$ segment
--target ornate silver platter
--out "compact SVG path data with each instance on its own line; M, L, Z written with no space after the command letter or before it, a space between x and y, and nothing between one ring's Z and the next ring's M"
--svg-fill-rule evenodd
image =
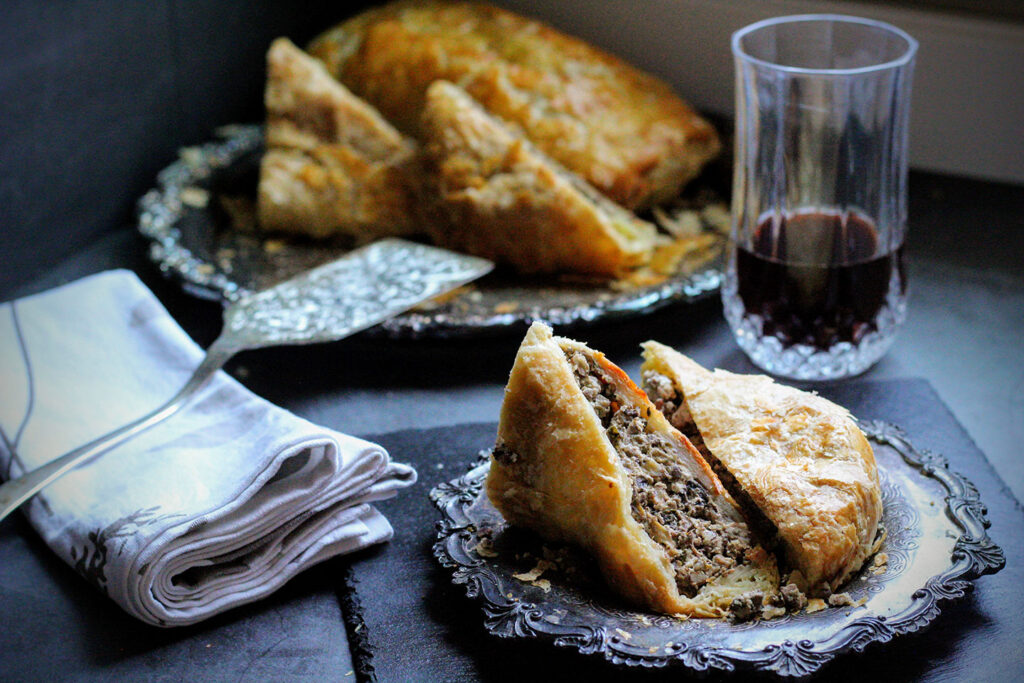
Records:
M342 242L326 243L262 234L255 230L253 203L263 145L261 126L230 126L218 132L220 139L202 146L183 149L178 160L158 174L157 185L138 201L138 230L151 242L150 257L166 275L178 279L186 290L197 296L231 302L250 292L263 289L344 254L352 246ZM459 295L425 305L385 322L368 332L397 338L469 336L496 332L538 319L560 325L647 313L672 302L697 300L715 292L720 285L719 259L721 240L715 240L685 256L672 277L653 285L620 286L555 279L524 279L497 272L463 290ZM712 222L695 210L690 217L700 219L696 229L712 232ZM705 185L705 197L715 192Z
M971 589L970 580L999 571L1006 564L1003 552L987 535L988 522L977 489L962 476L949 470L944 456L914 449L897 427L881 422L860 424L873 442L881 476L885 509L883 523L888 532L877 557L887 557L887 563L870 564L844 587L856 605L789 614L777 619L736 624L719 620L685 620L633 611L606 592L584 562L565 554L568 549L546 548L536 536L508 527L481 491L488 467L486 458L463 477L433 489L430 497L443 513L434 553L443 566L453 569L453 583L465 585L468 596L482 602L486 629L497 636L541 638L589 654L600 654L614 664L647 667L679 665L698 670L760 670L786 676L808 676L838 655L923 628L938 616L944 602L961 598Z

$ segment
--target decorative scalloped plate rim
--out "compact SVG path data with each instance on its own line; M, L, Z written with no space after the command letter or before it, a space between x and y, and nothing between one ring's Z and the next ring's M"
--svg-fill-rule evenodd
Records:
M259 150L263 143L263 128L258 125L231 125L218 131L219 139L199 146L183 149L179 159L158 173L156 186L139 199L137 208L138 230L150 243L149 256L165 275L179 281L185 291L198 297L230 302L249 292L244 276L238 274L248 269L260 276L270 273L269 267L256 260L240 264L241 268L227 268L212 255L190 247L178 226L185 212L190 208L182 190L202 186L214 173ZM566 287L564 300L557 296L545 299L538 293L535 301L529 301L531 285L509 289L508 298L517 302L516 309L508 313L499 306L484 310L449 310L444 306L432 311L415 310L395 317L369 330L368 334L392 338L465 337L500 332L514 326L526 326L534 320L543 320L553 325L567 325L642 315L675 302L694 302L718 292L722 278L717 258L687 276L674 278L660 284L622 292L599 288L573 290ZM574 301L570 291L592 291L593 295L580 294ZM304 262L308 257L299 250L299 261ZM500 298L503 289L499 286L494 298ZM309 254L324 250L310 247Z
M860 651L873 642L884 643L901 634L917 631L931 623L939 614L943 603L959 599L972 589L971 579L997 572L1005 566L1005 553L988 537L986 511L976 487L962 475L949 470L945 456L913 448L899 427L880 421L860 423L870 439L893 450L921 484L934 486L929 511L911 510L906 523L911 528L925 516L940 520L938 503L945 502L940 523L951 524L961 532L951 544L948 566L899 598L910 603L895 614L848 617L857 610L851 610L831 628L814 628L808 619L825 613L787 615L791 626L807 618L806 637L791 637L747 650L705 642L708 632L693 628L694 620L679 623L678 630L665 629L671 639L657 647L632 642L624 628L658 619L664 622L672 617L646 615L591 603L594 618L573 621L562 616L557 623L551 622L549 608L559 597L553 586L546 601L542 592L510 577L510 572L476 553L479 542L473 508L480 496L488 465L485 459L461 478L434 488L429 496L443 514L433 552L442 565L453 570L453 583L466 585L467 595L482 602L486 630L501 637L536 637L589 654L599 653L614 664L645 667L680 665L696 670L755 670L796 677L809 676L837 656L851 650ZM771 626L773 622L735 625L714 620L715 628L752 630L761 624ZM904 543L913 553L917 546L912 529ZM883 491L890 476L884 475Z

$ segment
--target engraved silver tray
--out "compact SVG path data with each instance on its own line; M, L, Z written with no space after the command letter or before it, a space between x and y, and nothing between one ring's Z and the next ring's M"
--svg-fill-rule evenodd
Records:
M842 588L856 601L867 599L861 607L832 607L812 613L789 614L778 619L737 624L722 620L682 619L633 611L608 593L594 574L576 571L571 581L559 570L544 571L545 586L513 577L529 570L542 555L543 544L535 535L508 527L481 491L488 467L485 456L467 475L432 489L431 498L443 514L433 551L443 566L453 569L453 583L464 585L468 596L481 602L486 630L500 637L538 638L588 654L599 654L614 664L644 667L684 666L696 670L759 670L783 676L807 676L840 654L922 629L939 615L943 603L963 597L972 587L970 580L999 571L1005 564L1004 552L988 538L986 512L975 486L962 476L949 470L944 456L914 449L898 427L878 421L860 424L874 444L882 484L886 537L879 552L888 553L888 568L877 574L865 568Z
M179 159L159 173L156 186L140 199L138 206L138 229L150 242L149 255L165 275L179 280L185 290L199 297L231 302L251 291L261 290L344 254L351 245L289 238L236 229L237 222L224 207L225 199L252 203L258 178L259 161L263 151L263 127L235 125L220 130L216 141L182 150ZM452 299L423 306L371 328L368 334L399 338L472 336L501 332L514 325L522 329L535 319L562 325L644 314L674 302L691 302L715 293L720 285L720 243L683 261L678 275L659 284L625 291L602 285L538 278L519 278L498 272L491 274Z

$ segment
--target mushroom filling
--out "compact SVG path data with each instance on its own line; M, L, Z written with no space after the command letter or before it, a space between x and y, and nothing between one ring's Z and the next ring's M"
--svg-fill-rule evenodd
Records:
M601 420L608 436L629 476L632 486L631 514L651 538L665 549L673 567L678 591L688 597L694 597L704 585L745 562L745 554L753 545L748 528L718 507L702 483L678 463L679 448L670 435L648 431L648 417L621 395L614 380L582 351L569 349L566 354L580 388Z
M643 388L653 403L665 416L673 426L685 435L698 450L711 467L742 510L747 520L753 527L768 549L776 549L780 543L776 526L761 510L746 491L740 486L734 476L708 448L690 411L684 395L670 378L653 370L645 370L642 378Z

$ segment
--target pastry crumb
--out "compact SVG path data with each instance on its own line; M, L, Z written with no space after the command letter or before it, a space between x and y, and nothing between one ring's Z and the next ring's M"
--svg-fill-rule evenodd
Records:
M622 638L629 641L632 637L631 633L620 628L616 628L615 630Z
M694 236L703 231L703 225L698 212L691 209L684 209L672 214L660 207L654 207L653 212L656 223L674 237Z
M704 207L701 212L701 217L712 229L721 234L728 234L731 227L731 216L727 207L723 204L718 203L716 204L710 204Z
M286 244L283 240L275 239L268 239L263 244L263 249L265 253L270 254L278 253L285 248Z
M484 538L475 546L474 551L481 557L490 558L497 557L498 553L493 550L493 546L491 540L487 538Z
M498 314L506 314L515 312L519 307L519 303L514 301L508 301L504 302L501 302L494 306L494 312Z
M526 572L513 574L514 578L527 583L535 583L545 571L555 568L554 563L543 559L539 559L534 567L530 570Z
M194 186L183 187L180 193L180 198L183 204L192 208L203 209L208 206L210 198L210 193L206 190L202 188Z
M820 598L813 598L808 601L806 609L806 613L810 614L819 611L826 609L827 605L826 605L825 601Z
M849 593L844 592L842 593L835 593L829 596L828 600L828 604L834 607L847 606L851 606L855 603Z

